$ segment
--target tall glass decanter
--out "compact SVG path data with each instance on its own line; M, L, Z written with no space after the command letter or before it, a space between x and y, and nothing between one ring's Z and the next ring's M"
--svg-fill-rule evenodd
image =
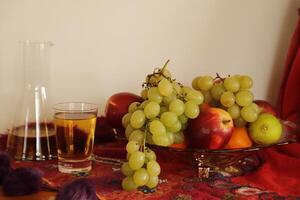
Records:
M56 157L56 142L54 128L52 121L48 100L47 91L49 76L49 55L52 44L49 42L24 41L20 43L22 55L22 62L24 74L24 83L21 98L19 102L16 106L15 118L13 126L10 131L7 144L7 149L14 158L18 160L46 160Z

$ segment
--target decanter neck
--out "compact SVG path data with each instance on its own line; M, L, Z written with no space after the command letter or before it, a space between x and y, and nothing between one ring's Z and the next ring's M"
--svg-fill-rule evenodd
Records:
M23 41L25 42L21 42L23 55L23 61L25 80L25 85L28 86L28 85L35 86L45 85L45 81L46 83L48 79L49 69L49 50L52 45L52 43L48 42L41 42L27 41Z

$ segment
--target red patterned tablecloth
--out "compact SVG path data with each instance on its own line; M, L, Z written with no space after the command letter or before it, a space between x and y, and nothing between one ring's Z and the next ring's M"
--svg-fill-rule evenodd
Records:
M166 154L158 152L158 157L162 170L160 177L162 181L155 190L149 190L142 188L136 191L130 192L123 191L120 186L123 176L120 171L118 166L94 162L92 171L87 177L94 183L97 193L104 199L108 200L139 199L155 200L160 199L184 200L205 199L256 199L300 199L296 192L295 194L284 194L264 188L254 187L248 183L241 177L236 181L232 178L224 176L220 174L214 176L204 181L197 178L197 172L195 166L191 164L192 157L186 154L175 153L169 152ZM63 184L78 178L78 176L59 173L57 170L57 160L51 161L27 162L13 162L14 167L28 166L37 168L44 172L44 177L52 184L59 187ZM125 158L124 144L118 143L111 143L113 144L99 146L95 148L95 153L101 155L119 158Z

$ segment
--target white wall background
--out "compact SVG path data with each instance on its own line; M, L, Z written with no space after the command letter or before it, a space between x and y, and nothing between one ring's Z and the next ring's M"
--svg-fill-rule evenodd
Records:
M213 75L217 72L224 76L230 74L247 74L253 77L255 85L253 89L256 99L266 99L274 103L276 98L282 74L284 61L290 38L297 21L297 8L300 2L296 0L148 0L47 0L0 0L0 128L6 126L13 113L16 87L23 73L19 73L22 66L18 65L18 41L26 39L52 41L55 45L52 49L52 59L50 76L52 89L50 94L54 102L74 100L80 100L99 103L101 113L108 97L114 93L121 91L139 92L146 73L151 73L154 67L162 65L167 59L172 59L169 68L173 75L184 84L190 84L193 77L206 74Z

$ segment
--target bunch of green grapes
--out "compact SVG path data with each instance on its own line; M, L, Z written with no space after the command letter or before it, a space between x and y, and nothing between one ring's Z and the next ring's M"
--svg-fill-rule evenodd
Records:
M146 186L150 188L156 187L159 181L158 176L161 170L159 165L156 160L156 156L154 152L150 149L145 147L145 146L134 140L132 140L127 143L126 148L127 153L128 161L123 164L121 168L122 173L126 176L122 182L122 188L125 190L130 191L135 189L140 186Z
M217 107L219 107L225 110L230 114L234 121L234 125L237 127L245 126L248 122L254 122L257 118L259 114L260 110L259 108L253 101L254 96L250 89L252 88L253 84L252 78L246 75L236 75L222 78L217 74L216 78L209 76L200 76L195 78L192 82L192 87L197 90L202 92L204 96L205 102Z
M126 177L121 184L124 190L132 190L140 186L146 185L150 188L154 188L158 183L158 176L160 171L159 164L155 161L156 157L153 151L146 147L146 143L162 146L169 146L175 143L180 143L184 141L184 136L183 132L187 125L188 119L194 119L200 114L199 105L203 103L204 97L202 93L189 87L184 86L172 79L170 73L166 68L167 62L163 68L156 69L153 73L148 75L144 84L144 90L140 93L144 100L143 102L133 102L128 109L128 113L123 116L122 123L125 128L125 133L129 143L126 146L128 162L122 165L122 172Z

